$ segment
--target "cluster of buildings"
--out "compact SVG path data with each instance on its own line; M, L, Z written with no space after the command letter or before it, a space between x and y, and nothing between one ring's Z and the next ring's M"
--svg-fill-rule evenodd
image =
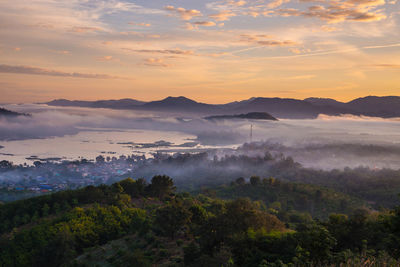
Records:
M141 164L144 164L147 160L145 156L131 155L133 156L125 156L106 158L102 156L98 156L95 161L84 160L74 161L50 162L44 162L36 161L33 166L21 165L17 166L7 163L0 164L0 190L4 192L20 194L28 193L30 194L35 193L39 194L69 189L75 189L83 186L105 184L111 183L124 178L132 176L133 169Z

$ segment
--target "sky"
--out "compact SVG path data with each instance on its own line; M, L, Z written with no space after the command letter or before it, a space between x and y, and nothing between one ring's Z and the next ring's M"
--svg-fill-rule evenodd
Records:
M156 100L169 96L184 96L206 103L225 103L257 96L291 98L328 97L343 101L369 95L400 95L400 0L123 0L28 0L0 0L0 103L23 103L38 102L61 98L85 100L130 98L142 100Z

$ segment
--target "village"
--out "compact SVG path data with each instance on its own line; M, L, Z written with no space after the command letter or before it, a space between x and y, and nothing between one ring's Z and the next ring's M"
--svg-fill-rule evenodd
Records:
M45 194L51 192L78 188L90 185L108 184L133 175L134 168L149 161L154 160L154 158L148 159L143 155L135 155L115 157L104 157L100 155L94 160L83 159L74 161L48 162L35 161L33 166L23 165L14 165L10 162L6 161L0 161L0 191L7 194L2 195L17 195L17 198L22 198L25 194L30 196L33 194ZM8 199L2 199L3 202Z

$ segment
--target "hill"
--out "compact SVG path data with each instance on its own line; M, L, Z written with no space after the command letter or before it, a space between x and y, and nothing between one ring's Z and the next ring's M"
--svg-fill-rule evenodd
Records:
M311 103L318 106L329 106L342 109L347 109L346 104L333 99L327 98L319 98L312 97L304 99L304 101Z
M52 106L66 106L79 107L100 108L123 109L131 109L137 106L144 104L145 102L140 101L132 99L109 100L89 101L72 101L64 99L58 99L45 103L46 104Z
M316 106L311 103L301 100L292 99L284 98L264 98L258 97L244 102L240 102L230 107L232 111L236 113L241 112L247 112L251 111L260 112L266 112L277 118L303 119L310 118L316 118L320 114L336 115L340 114L340 110L329 106L327 107Z
M177 111L181 112L196 113L213 113L219 109L219 107L215 105L200 103L185 97L181 96L177 97L168 97L162 100L158 101L154 101L146 103L139 108L142 109L156 111L171 111L175 112Z
M211 189L206 189L203 193L209 196L211 191L216 197L230 200L240 198L248 198L254 201L260 201L265 204L267 208L281 219L292 224L293 221L286 219L293 215L295 217L301 214L307 214L314 218L327 219L331 213L335 213L352 214L355 210L366 206L363 200L324 187L300 183L286 182L275 178L261 179L257 176L252 176L247 184L243 178L240 178L228 185L218 186Z
M343 114L348 113L346 114L361 115L375 117L389 118L396 117L400 117L400 97L396 96L386 96L382 97L372 96L366 96L368 97L358 98L346 103L337 101L332 99L322 98L308 98L304 100L316 105L323 106L329 106L341 109Z
M12 111L2 108L0 108L0 116L12 117L19 116L27 116L27 114L24 114Z
M186 192L176 193L172 180L166 176L154 176L149 185L143 180L126 179L111 185L91 186L77 190L60 192L40 197L0 205L0 266L286 266L321 266L334 265L366 266L367 262L375 262L379 266L398 266L400 254L399 210L372 214L366 210L355 210L353 215L333 214L324 220L314 220L305 212L296 212L296 205L285 214L280 211L284 205L290 204L289 199L285 200L281 195L291 195L284 188L295 184L278 185L277 180L268 180L263 187L255 177L250 178L251 185L238 178L230 187L239 193L243 188L244 194L260 190L269 193L277 193L283 205L273 202L267 206L261 202L237 197L233 200L224 200L212 195L212 188L208 197L202 194L192 195ZM316 190L314 197L324 201L326 195ZM217 192L228 193L230 189L217 188ZM302 193L305 188L299 187L294 194ZM283 189L267 189L275 186Z
M396 96L387 96L383 97L369 96L362 98L358 98L347 103L346 104L347 107L350 108L363 115L377 117L389 118L394 117L400 117L400 97Z
M277 121L278 119L265 112L250 112L252 113L233 115L221 115L205 117L205 119L210 120L220 120L239 119L243 119L262 120L270 120Z

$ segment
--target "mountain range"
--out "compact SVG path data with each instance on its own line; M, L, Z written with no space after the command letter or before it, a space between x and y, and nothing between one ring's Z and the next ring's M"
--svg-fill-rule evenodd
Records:
M68 106L98 108L125 109L153 111L194 113L210 115L229 115L254 112L266 112L277 118L300 119L309 119L318 117L319 114L336 115L348 114L387 118L400 117L400 96L386 96L382 97L374 96L369 96L355 99L349 102L341 102L328 98L308 98L303 100L287 98L274 98L256 97L246 100L233 102L225 104L211 104L201 103L182 96L174 97L170 96L162 100L156 101L145 102L132 99L89 101L74 101L63 99L54 100L43 104L54 106Z

